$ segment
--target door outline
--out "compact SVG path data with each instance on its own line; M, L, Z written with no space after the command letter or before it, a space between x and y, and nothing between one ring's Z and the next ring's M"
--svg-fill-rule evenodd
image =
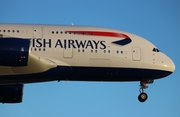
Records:
M141 48L139 47L132 47L132 57L133 61L141 61Z
M69 59L73 58L73 48L71 45L69 49L69 45L70 44L69 40L67 40L73 38L72 34L65 34L64 37L65 40L64 41L63 56L63 57Z
M33 27L33 37L36 38L42 38L42 27Z
M73 48L64 48L63 51L63 57L66 58L73 58Z

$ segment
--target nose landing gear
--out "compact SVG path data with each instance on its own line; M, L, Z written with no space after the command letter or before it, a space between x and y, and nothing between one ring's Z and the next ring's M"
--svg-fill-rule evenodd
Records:
M148 84L154 83L153 82L153 80L148 80L144 81L141 81L140 84L140 91L139 89L140 93L138 97L138 100L141 102L145 102L147 100L148 96L144 91L144 89L148 88L149 87L145 85Z

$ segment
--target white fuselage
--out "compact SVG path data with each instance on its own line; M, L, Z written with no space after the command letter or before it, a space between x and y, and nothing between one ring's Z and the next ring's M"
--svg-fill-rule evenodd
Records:
M21 77L18 81L24 83L32 81L28 78L28 80L23 80L23 77L30 75L30 77L34 77L39 78L38 82L42 81L55 80L67 80L65 79L74 80L80 80L97 81L101 80L108 81L136 81L144 79L155 79L164 77L168 75L174 71L175 66L171 59L167 56L158 50L155 45L143 38L134 34L122 31L112 29L96 27L82 26L73 26L51 25L34 25L12 24L0 24L0 33L3 38L15 38L30 39L31 41L29 50L29 54L28 65L20 67L6 66L0 66L0 79L3 79L2 82L6 82L5 77L11 79L10 76L12 77L16 76ZM67 74L60 69L59 70L60 73L56 76L53 70L52 80L51 75L44 79L39 77L44 77L45 73L51 74L50 70L55 69L60 66L64 66L70 68ZM35 78L32 82L36 82ZM44 72L44 75L39 75ZM38 60L40 61L38 64ZM87 79L84 77L88 77Z

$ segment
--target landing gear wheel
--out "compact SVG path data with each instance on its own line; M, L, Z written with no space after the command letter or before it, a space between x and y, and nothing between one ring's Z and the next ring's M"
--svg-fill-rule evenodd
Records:
M148 96L146 93L142 93L138 96L138 100L141 102L145 102L147 100Z
M142 80L140 83L140 88L139 92L140 90L140 95L138 96L138 100L141 102L145 102L147 100L148 96L144 91L144 89L148 88L149 87L145 85L148 84L150 84L154 82L153 80Z

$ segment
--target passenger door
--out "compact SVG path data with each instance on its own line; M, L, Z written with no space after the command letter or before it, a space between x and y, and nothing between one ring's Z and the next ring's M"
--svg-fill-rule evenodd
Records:
M141 51L140 47L132 47L132 59L135 61L140 61L141 59Z
M69 59L73 58L73 48L71 45L69 49L69 45L70 43L68 41L74 38L73 37L72 35L74 34L69 34L68 31L66 35L65 33L64 40L65 40L64 43L63 56L65 58L69 58Z
M37 39L38 38L42 38L42 27L33 27L33 37Z

